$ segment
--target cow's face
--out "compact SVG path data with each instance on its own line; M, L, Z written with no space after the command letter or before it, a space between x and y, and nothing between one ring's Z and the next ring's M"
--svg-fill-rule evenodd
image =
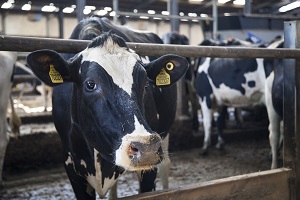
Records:
M74 123L78 123L89 146L97 150L103 158L128 170L136 170L149 169L163 160L163 156L161 145L161 139L159 135L151 130L144 118L143 103L146 91L145 88L148 81L155 81L159 86L164 87L174 83L184 74L188 66L187 62L184 58L173 55L164 56L146 65L137 60L137 55L133 53L128 49L123 39L111 34L103 34L95 39L87 48L68 61L64 61L57 53L49 50L44 50L33 52L28 56L27 61L36 75L48 85L54 85L61 84L66 81L74 82L72 104L72 110Z

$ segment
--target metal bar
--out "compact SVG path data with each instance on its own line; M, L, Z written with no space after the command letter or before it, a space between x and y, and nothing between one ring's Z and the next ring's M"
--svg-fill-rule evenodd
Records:
M117 13L119 12L119 1L117 0L113 0L113 10L115 11L115 15L113 16L113 20L114 24L118 24L118 17Z
M300 49L290 49L286 48L280 49L253 48L233 47L212 47L204 46L182 45L153 44L139 43L127 43L128 47L136 51L140 55L156 56L166 54L175 54L180 55L186 57L219 57L242 58L300 58ZM42 49L50 49L54 50L58 52L71 53L77 53L83 50L87 46L90 41L80 40L60 39L46 38L28 37L24 37L8 36L2 35L0 38L0 50L5 51L32 52L31 51Z
M212 5L213 21L213 39L216 40L217 40L218 30L218 13L217 0L212 0Z
M86 5L86 0L76 0L76 6L77 14L76 12L77 16L77 21L79 22L84 19L84 15L83 11Z
M169 0L168 3L168 10L171 15L178 15L178 1L176 0ZM179 19L171 18L170 23L171 21L171 31L174 32L179 32L180 25L180 21Z
M126 12L120 11L115 14L117 15L121 15L133 17L138 17L143 16L157 18L168 19L172 18L177 19L194 20L200 20L207 21L205 20L211 21L214 19L211 17L192 17L186 16L170 15L153 14L143 13L138 13Z
M296 154L295 149L295 119L296 115L295 110L295 88L292 86L295 86L295 59L286 59L282 61L284 66L283 73L284 77L283 90L283 114L284 130L283 153L283 161L284 167L289 167L287 168L295 169L295 158ZM295 35L294 31L295 26L288 23L284 23L284 39L285 37L284 47L291 47L289 48L295 47ZM296 187L295 180L295 172L293 169L293 175L290 182L290 189L291 199L297 199L295 196Z

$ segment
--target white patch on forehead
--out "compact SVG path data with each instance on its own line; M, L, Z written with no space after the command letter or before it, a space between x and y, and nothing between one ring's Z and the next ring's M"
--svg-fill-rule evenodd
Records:
M87 61L91 62L95 62L102 66L105 71L112 77L114 83L124 90L131 96L132 91L133 79L133 70L137 60L133 54L124 48L120 47L116 44L109 38L102 47L89 48L85 49L82 53L83 59L82 57L82 62Z

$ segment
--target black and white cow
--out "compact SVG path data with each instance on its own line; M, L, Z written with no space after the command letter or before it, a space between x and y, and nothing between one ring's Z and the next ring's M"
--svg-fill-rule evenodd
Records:
M259 105L266 105L266 102L269 102L268 96L266 97L266 78L270 76L271 71L267 64L267 60L263 59L226 58L206 58L201 60L198 69L195 81L195 85L203 116L204 136L204 140L201 154L207 154L209 146L211 142L211 128L213 113L213 109L224 106L233 107L247 107ZM223 131L225 124L226 109L222 109L217 121L218 135L218 140L216 146L217 148L221 148L224 144ZM274 134L271 130L272 123L270 123L270 142L273 156L271 168L277 168L277 156L274 152L278 145L277 138L272 139ZM272 121L273 114L268 111L269 119ZM210 42L205 41L207 45Z
M149 83L148 89L152 94L150 98L146 98L145 107L146 112L145 113L146 120L151 128L153 130L161 134L163 141L163 148L166 155L168 155L169 135L169 131L175 119L177 100L177 86L174 84L164 88L156 87L155 84ZM163 44L163 41L156 34L149 32L132 30L124 26L114 25L107 18L91 17L78 23L71 34L70 39L90 40L104 32L111 32L123 38L126 42L149 43L154 43ZM168 177L170 169L170 160L168 156L165 156L164 162L159 167L158 173L161 179L164 190L168 188ZM148 62L157 58L158 57L142 57L143 62ZM148 175L155 179L156 175L156 170L152 170L151 173L147 173L144 177ZM62 54L65 60L73 56L69 54Z
M212 110L216 106L245 107L260 105L266 105L269 119L269 135L272 157L271 169L278 168L278 152L280 141L280 122L282 119L282 98L283 88L282 60L266 59L259 58L254 59L232 58L206 58L201 61L196 78L195 85L202 111L203 117L204 133L205 133L203 145L201 153L207 153L211 138L211 132ZM223 108L217 123L218 129L218 137L217 148L219 148L224 144L223 135L223 131L225 123L225 111ZM277 39L266 48L282 48L283 43L283 39ZM210 44L207 40L205 44Z
M266 73L268 75L266 81L265 91L266 105L268 114L269 122L269 137L271 148L272 159L272 163L271 168L273 169L278 167L278 160L279 148L281 145L283 134L281 123L283 119L283 84L284 79L283 74L283 59L265 59L264 62ZM283 48L283 42L284 44L283 38L278 37L273 41L271 43L268 47L273 49L276 48ZM286 87L293 87L292 78L286 77L290 82L288 83L292 84Z
M7 117L7 111L9 102L10 100L11 109L10 126L12 132L15 136L19 136L19 128L21 124L20 118L16 115L11 95L12 80L14 65L17 59L17 52L10 52L0 51L0 72L1 70L0 77L0 186L2 183L2 172L5 154L6 150L9 140L8 130Z
M153 190L154 180L152 173L158 164L164 162L165 155L162 146L162 135L151 128L150 123L145 116L146 112L144 105L149 100L153 99L149 84L156 83L156 87L165 88L175 83L179 78L183 76L188 67L188 63L184 58L173 55L166 55L148 63L142 63L137 55L129 49L122 38L112 33L100 34L89 44L87 48L67 61L59 53L49 50L39 50L28 55L27 61L32 70L42 81L51 86L55 86L53 90L53 117L56 128L60 136L64 148L65 160L65 167L77 199L95 199L95 189L102 199L107 192L116 182L120 175L127 171L140 171L141 192ZM160 85L163 82L167 84Z
M185 84L187 93L188 101L190 102L191 110L192 122L192 126L193 130L198 130L199 124L198 118L198 114L199 104L194 85L195 76L194 69L194 65L192 62L193 58L187 57L186 58L190 65L188 70L185 75ZM164 44L189 45L189 39L184 35L180 34L177 32L169 32L169 33L163 35L162 38Z

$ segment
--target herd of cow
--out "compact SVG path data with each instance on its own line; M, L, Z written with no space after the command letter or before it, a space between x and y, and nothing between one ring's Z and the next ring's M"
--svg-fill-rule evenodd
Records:
M221 110L217 123L218 131L218 142L216 147L221 149L224 145L223 132L227 107L246 107L262 104L266 105L269 119L269 134L272 156L272 163L271 168L277 168L280 131L280 122L282 118L282 83L282 60L225 58L197 58L191 65L191 59L170 54L159 57L141 57L127 47L126 42L169 44L188 44L188 39L176 33L172 33L164 36L163 40L154 34L135 31L122 26L113 25L107 18L92 17L79 22L72 33L70 39L92 40L90 44L82 51L75 55L65 54L60 54L52 50L41 50L30 53L27 57L27 63L36 76L43 82L53 88L52 105L53 120L62 142L65 168L77 199L96 199L96 191L102 199L111 188L111 197L116 197L116 184L119 177L127 170L137 172L140 184L140 193L155 190L155 179L158 172L161 177L164 189L168 188L168 175L170 167L170 160L168 156L168 149L169 131L175 119L177 92L176 82L185 75L191 98L197 97L201 107L205 135L202 150L202 154L207 154L211 139L211 131L213 111L218 106ZM10 96L11 78L16 57L14 53L1 52L0 62L1 66L0 82L1 111L0 138L0 171L2 167L6 148L8 142L6 112ZM206 39L201 45L225 45L248 46L248 42L235 40L220 44ZM279 48L283 46L283 39L276 39L266 48ZM194 112L194 129L198 128L197 112Z

